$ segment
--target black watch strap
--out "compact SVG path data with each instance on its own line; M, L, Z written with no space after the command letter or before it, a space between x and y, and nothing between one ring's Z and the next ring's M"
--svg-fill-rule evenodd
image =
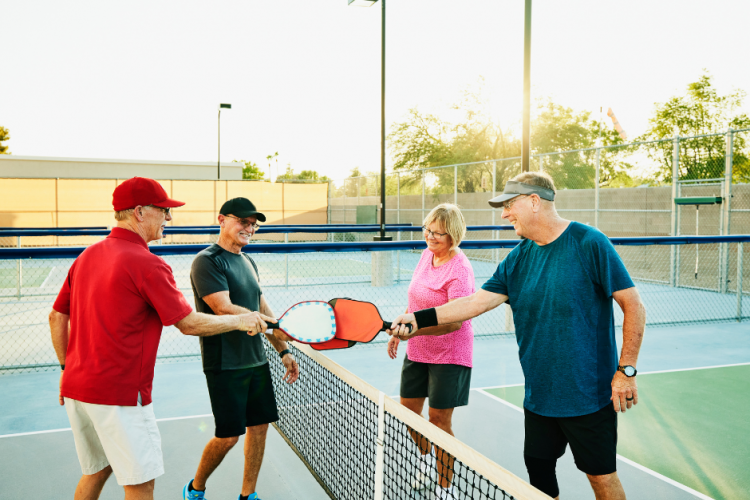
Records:
M279 352L279 356L282 358L287 354L291 354L291 351L288 349L284 349L283 351Z
M65 367L65 364L61 364L60 367L61 367L61 371L64 371Z
M634 377L638 374L636 368L631 365L626 365L624 366L618 365L618 371L622 372L625 376L630 377ZM633 372L630 374L628 373Z

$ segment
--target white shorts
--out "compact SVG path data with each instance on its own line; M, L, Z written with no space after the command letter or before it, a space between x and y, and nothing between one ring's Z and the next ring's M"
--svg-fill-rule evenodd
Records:
M119 485L136 485L148 482L164 473L160 434L157 426L152 404L145 406L116 406L85 403L65 397L65 405L72 428L78 458L84 475L90 475L100 471L110 464Z

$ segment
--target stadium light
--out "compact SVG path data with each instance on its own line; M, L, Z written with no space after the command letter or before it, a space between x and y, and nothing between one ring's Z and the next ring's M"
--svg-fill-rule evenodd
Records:
M220 125L221 109L231 109L231 104L221 103L218 109L218 148L217 171L217 179L221 180L220 179L221 170L220 169Z
M380 1L382 6L381 27L381 201L380 205L381 210L380 233L380 237L374 237L375 241L391 241L392 237L385 237L386 219L386 184L385 161L385 139L386 135L385 112L385 49L386 31L385 33L386 20L386 0L348 0L348 6L361 6L368 7Z

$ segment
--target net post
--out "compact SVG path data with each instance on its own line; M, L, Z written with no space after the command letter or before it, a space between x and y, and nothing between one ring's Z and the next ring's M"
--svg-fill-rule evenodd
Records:
M383 500L384 496L384 450L385 428L385 394L380 390L378 397L378 428L376 446L375 479L375 483L374 500Z
M736 318L738 322L742 322L742 298L743 276L743 242L738 242L737 246L738 250L737 261L737 279L736 277L737 285L736 283L737 291L736 289L737 297L737 313Z

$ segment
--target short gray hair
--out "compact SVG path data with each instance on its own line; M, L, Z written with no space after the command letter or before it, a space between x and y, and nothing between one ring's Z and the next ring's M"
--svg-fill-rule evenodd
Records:
M116 221L123 221L127 220L131 217L134 212L134 208L130 208L132 209L121 210L123 211L117 211L114 213L114 217Z
M448 203L444 203L433 208L425 218L422 224L426 227L436 221L443 226L445 232L447 232L451 239L451 250L457 248L465 236L466 232L466 224L462 213L457 205Z

